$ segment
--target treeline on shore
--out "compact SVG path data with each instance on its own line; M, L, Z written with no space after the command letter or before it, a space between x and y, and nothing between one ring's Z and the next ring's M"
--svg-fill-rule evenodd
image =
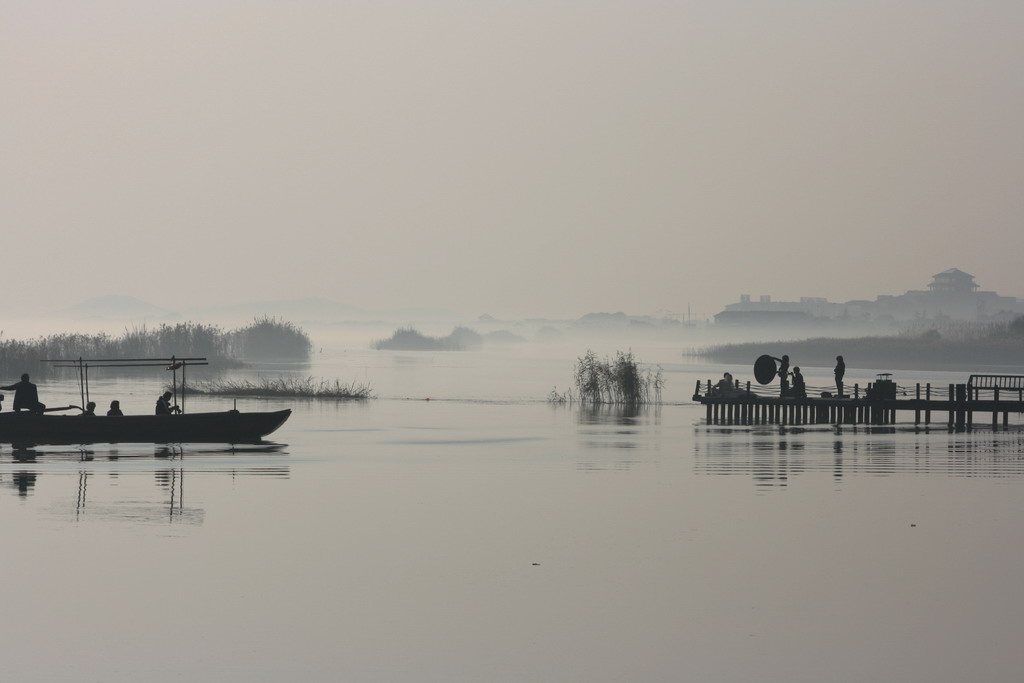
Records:
M766 353L778 356L788 354L794 364L826 367L834 364L837 355L843 355L848 365L864 367L879 367L896 366L908 368L956 369L990 365L1024 365L1024 315L1010 322L981 324L951 323L941 327L889 336L870 336L850 338L821 337L799 340L768 342L751 342L717 345L693 351L692 355L723 363L738 364L753 363L759 355Z
M68 333L54 334L29 340L0 339L0 376L15 376L28 371L35 377L45 377L54 372L50 365L38 361L64 359L98 359L190 357L205 357L217 368L239 367L246 360L308 360L313 345L307 333L292 323L265 316L242 328L225 331L216 326L192 322L148 328L144 326L128 329L122 335Z

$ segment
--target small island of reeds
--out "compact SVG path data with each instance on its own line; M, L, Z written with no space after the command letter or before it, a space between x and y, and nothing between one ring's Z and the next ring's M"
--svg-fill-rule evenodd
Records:
M390 338L373 342L372 347L377 350L422 351L455 351L476 348L482 345L483 336L473 330L463 327L457 327L446 337L433 337L425 335L410 327L397 329Z

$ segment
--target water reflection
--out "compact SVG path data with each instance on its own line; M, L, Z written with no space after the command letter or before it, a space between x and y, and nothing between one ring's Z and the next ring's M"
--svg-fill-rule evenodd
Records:
M986 432L952 433L945 429L904 428L884 427L780 428L776 427L732 428L712 428L698 427L695 431L695 466L698 473L706 474L750 476L758 487L769 488L787 487L798 476L806 474L828 474L837 485L847 477L909 475L1004 478L1024 476L1024 430Z
M36 472L21 470L10 473L7 478L0 475L0 481L14 489L19 497L26 498L36 485L37 476Z
M11 489L24 503L40 497L34 504L44 511L73 522L96 521L118 521L134 523L168 523L194 525L202 524L205 516L203 502L226 488L218 480L233 488L238 477L251 477L289 479L291 467L279 457L286 453L282 444L264 444L259 446L198 448L177 445L143 446L94 450L87 448L12 449L9 461L0 453L0 484ZM201 482L203 495L186 496L186 482ZM48 482L41 490L38 486L40 481Z
M576 467L581 470L628 470L643 460L652 456L648 449L658 450L660 446L661 411L659 406L637 406L591 405L575 407L578 440L583 452L583 459Z

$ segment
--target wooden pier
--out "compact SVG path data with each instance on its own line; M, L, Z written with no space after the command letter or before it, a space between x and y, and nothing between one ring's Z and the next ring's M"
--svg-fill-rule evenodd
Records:
M833 396L826 391L812 397L779 396L777 388L752 387L748 381L744 388L737 380L735 388L721 388L710 381L697 383L693 399L706 406L706 422L710 425L811 425L816 424L859 425L895 425L902 414L908 418L901 422L909 422L911 411L914 425L946 424L950 430L967 431L976 425L991 424L992 428L1009 428L1009 413L1024 413L1024 376L1008 375L971 375L968 383L936 387L929 383L900 388L887 378L868 385L862 396L860 386L854 383L851 395Z

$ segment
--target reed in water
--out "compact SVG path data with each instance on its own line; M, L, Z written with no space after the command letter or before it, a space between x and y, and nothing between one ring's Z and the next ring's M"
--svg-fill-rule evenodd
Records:
M310 377L302 378L281 378L273 379L269 378L261 378L257 380L235 379L206 380L189 384L186 389L186 394L246 397L277 398L282 397L320 399L353 400L363 400L373 397L370 385L353 383L345 384L336 379L332 381Z
M656 370L642 369L631 352L616 352L615 360L598 358L593 351L588 350L584 357L578 358L574 378L576 390L574 396L571 390L561 395L555 387L549 395L548 402L561 403L575 400L591 404L637 405L660 402L664 381L660 367Z

